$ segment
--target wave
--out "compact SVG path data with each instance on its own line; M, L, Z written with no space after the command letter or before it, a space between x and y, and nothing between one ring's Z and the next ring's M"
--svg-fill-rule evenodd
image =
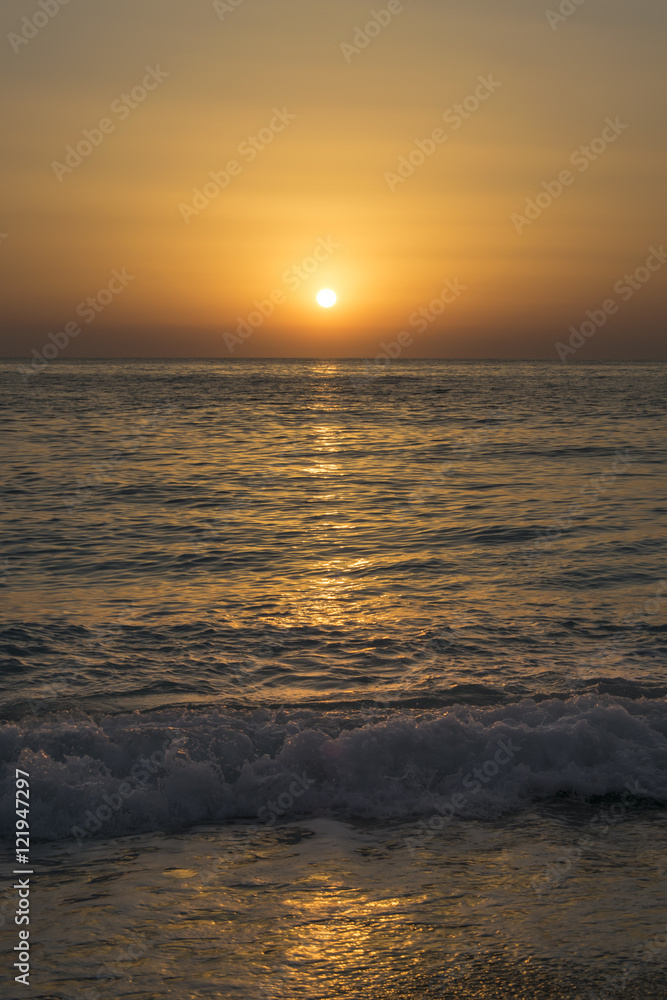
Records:
M0 759L4 762L0 788L0 830L13 836L15 817L15 767L30 774L30 826L33 839L83 841L87 837L182 829L200 823L242 820L265 824L314 816L391 821L438 814L466 819L492 819L556 795L568 795L582 800L611 795L660 803L667 803L667 705L664 701L585 695L566 700L524 701L490 708L457 706L426 711L318 711L299 709L245 713L210 707L199 711L171 710L95 718L70 714L22 724L5 724L0 731Z

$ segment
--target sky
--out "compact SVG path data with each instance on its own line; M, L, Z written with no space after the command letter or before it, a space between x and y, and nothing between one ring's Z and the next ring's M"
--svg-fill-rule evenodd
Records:
M664 324L666 291L665 112L664 59L667 11L661 0L375 0L66 0L4 0L0 13L2 104L0 212L1 356L34 358L45 350L60 357L265 357L530 358L560 361L666 359ZM334 308L318 307L316 294L325 287L338 294Z

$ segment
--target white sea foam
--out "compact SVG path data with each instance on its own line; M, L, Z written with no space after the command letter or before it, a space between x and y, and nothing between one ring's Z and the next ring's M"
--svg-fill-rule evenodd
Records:
M32 836L47 839L72 839L179 828L203 822L241 819L264 823L307 816L396 820L438 812L463 818L491 818L560 793L584 798L630 792L636 800L667 801L667 706L666 702L583 696L565 701L523 702L495 708L456 708L395 714L377 723L354 713L297 710L247 715L214 709L191 712L177 710L101 718L54 717L47 721L4 726L0 733L0 753L7 766L0 787L0 819L5 833L14 827L14 765L30 773Z

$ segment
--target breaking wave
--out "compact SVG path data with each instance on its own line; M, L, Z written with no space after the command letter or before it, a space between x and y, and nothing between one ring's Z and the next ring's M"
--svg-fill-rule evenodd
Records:
M396 821L435 813L469 819L493 818L560 794L585 800L597 796L631 794L636 801L667 802L667 705L664 701L587 695L566 700L526 701L490 708L456 706L426 711L407 710L377 715L358 711L264 710L246 714L212 707L197 711L174 709L95 719L71 714L4 726L0 732L0 757L4 763L0 791L0 824L4 834L14 832L15 767L30 773L30 823L33 839L62 840L185 828L200 823L239 820L268 823L318 816Z

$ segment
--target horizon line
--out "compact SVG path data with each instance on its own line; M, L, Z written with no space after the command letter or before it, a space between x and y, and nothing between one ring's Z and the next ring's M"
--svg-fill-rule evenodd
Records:
M146 356L131 355L133 356L120 356L56 358L48 361L47 365L80 362L125 362L129 361L164 362L204 361L221 363L266 362L349 362L368 363L386 368L396 364L409 364L417 362L465 363L529 363L552 364L562 367L590 364L629 364L634 363L667 364L667 358L651 358L573 359L566 362L553 358L526 357L522 358L487 357L481 358L467 357L463 358L451 357L446 358L434 357L401 358L387 359L388 363L367 357L352 356L330 357L313 356L263 357L176 356L172 357ZM32 358L26 356L10 355L0 355L0 362L32 362Z

